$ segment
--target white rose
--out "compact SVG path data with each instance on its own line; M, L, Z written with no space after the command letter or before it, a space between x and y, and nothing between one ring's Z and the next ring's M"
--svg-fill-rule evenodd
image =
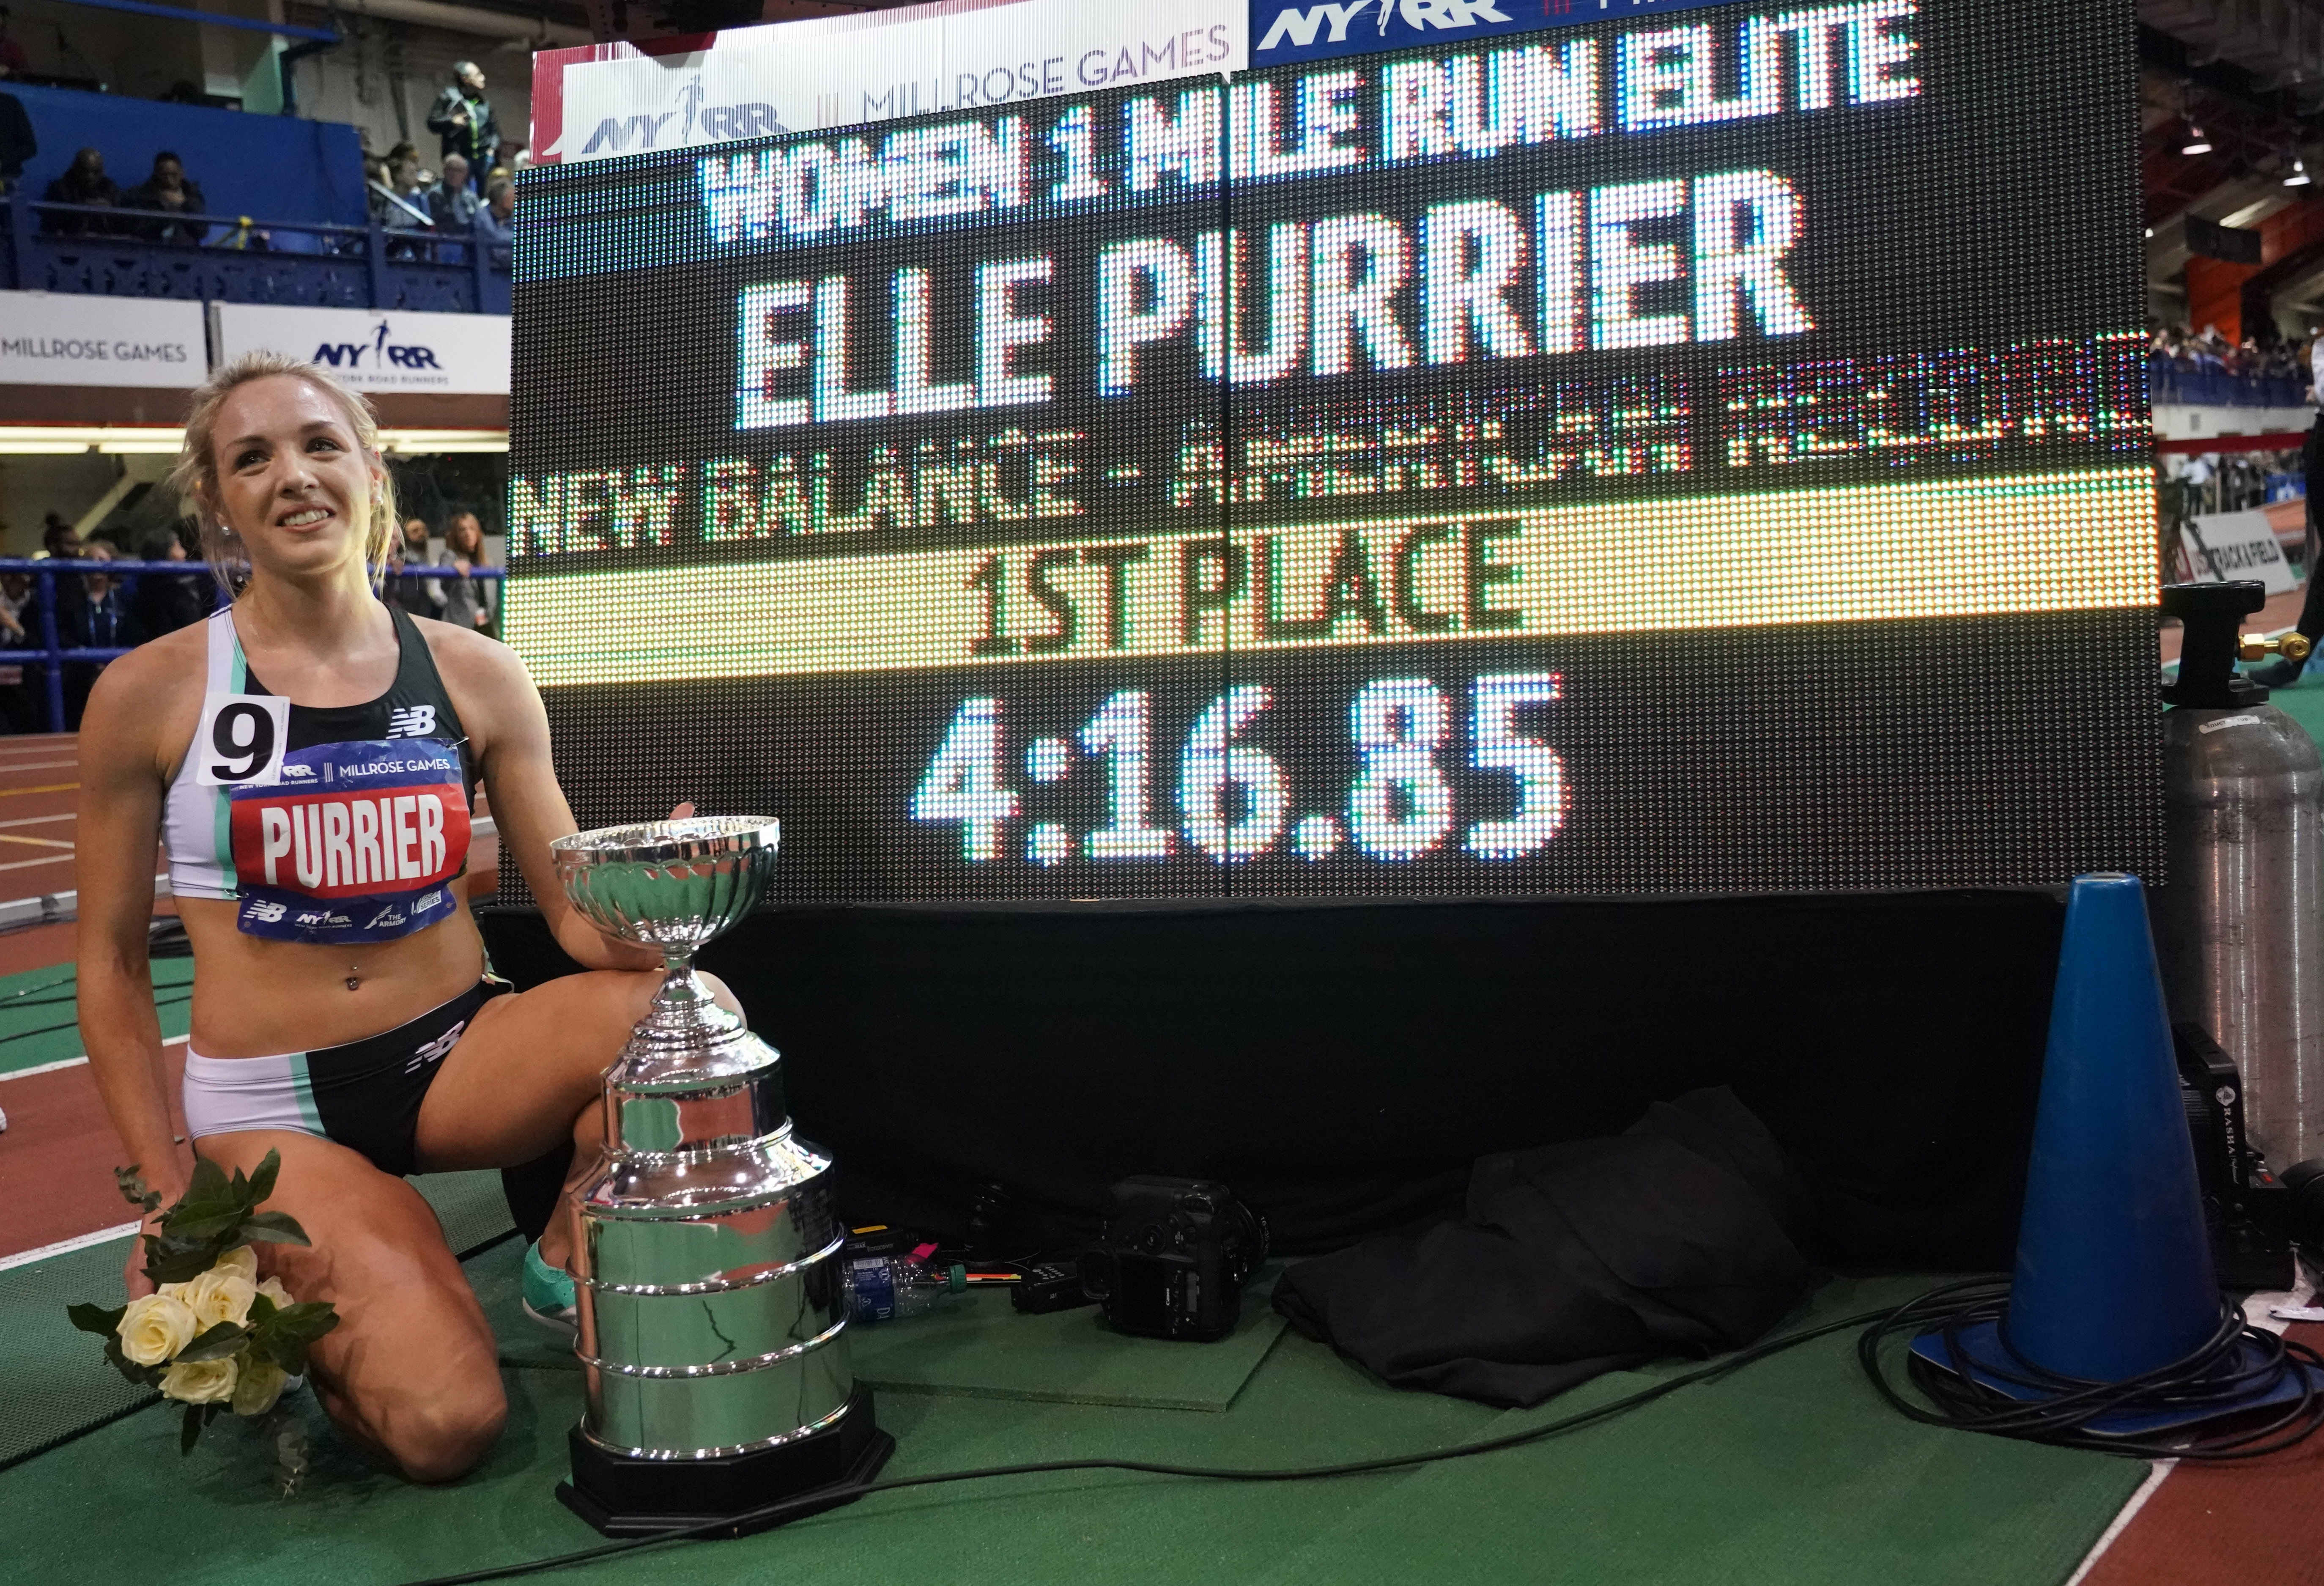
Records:
M160 1385L163 1397L189 1404L224 1403L231 1399L235 1393L237 1368L232 1358L172 1364Z
M258 1288L250 1278L223 1267L215 1267L187 1283L181 1298L205 1331L222 1323L243 1324Z
M245 1245L226 1252L213 1265L212 1271L230 1271L255 1282L257 1264L254 1247Z
M159 1293L130 1301L115 1329L124 1356L142 1367L162 1364L190 1342L199 1329L194 1312L175 1296Z
M265 1296L279 1309L285 1308L296 1303L279 1279L271 1277L258 1283L256 1292Z
M245 1351L238 1358L239 1371L232 1390L231 1407L235 1414L246 1416L258 1416L272 1409L283 1390L287 1379L285 1372L269 1358Z

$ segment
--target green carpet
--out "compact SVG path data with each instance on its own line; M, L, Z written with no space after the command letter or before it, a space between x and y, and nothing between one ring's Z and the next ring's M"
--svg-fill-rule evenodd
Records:
M0 977L0 1074L83 1056L84 1048L77 1028L74 1001L75 971L69 964ZM190 958L161 958L152 961L152 972L161 1032L166 1038L188 1033L193 966Z
M856 1583L915 1579L1072 1586L1089 1581L1228 1581L1305 1586L1509 1581L1777 1583L1879 1581L1882 1586L2051 1586L2063 1580L2145 1475L2145 1465L1926 1428L1895 1417L1864 1386L1845 1333L1675 1395L1608 1425L1525 1448L1414 1471L1310 1483L1215 1483L1109 1472L1072 1473L901 1491L742 1542L686 1545L551 1576L575 1581ZM512 1369L510 1430L484 1467L452 1488L419 1490L371 1472L332 1442L308 1397L317 1468L297 1498L271 1496L268 1454L242 1426L222 1423L190 1459L179 1459L171 1416L136 1413L0 1475L0 1526L15 1579L370 1586L587 1546L599 1540L551 1498L580 1394L576 1372ZM1264 1468L1440 1446L1554 1417L1634 1391L1652 1374L1613 1374L1533 1412L1508 1412L1383 1387L1316 1344L1283 1336L1227 1410L1213 1414L924 1393L885 1394L879 1414L900 1444L889 1475L1101 1454ZM1812 1308L1821 1318L1896 1299L1920 1283L1829 1285Z

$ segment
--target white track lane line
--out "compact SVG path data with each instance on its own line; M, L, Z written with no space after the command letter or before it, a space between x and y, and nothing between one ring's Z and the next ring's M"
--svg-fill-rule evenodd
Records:
M48 761L33 762L26 762L0 759L0 773L8 773L77 767L78 760Z
M0 1082L19 1079L42 1074L56 1072L85 1065L88 1062L88 1056L82 1056L0 1074ZM161 1045L166 1046L185 1044L189 1038L186 1035L163 1038Z
M49 824L77 819L77 811L61 814L32 817L22 817L0 821L0 828L6 828L40 824Z
M0 1259L0 1270L5 1270L124 1238L135 1233L140 1226L139 1222L133 1222L53 1243Z
M2136 1489L2064 1586L2079 1586L2107 1549L2118 1537L2176 1466L2177 1460L2153 1461L2147 1480Z
M69 853L60 853L47 857L0 863L0 871L13 871L39 865L71 862L75 855Z

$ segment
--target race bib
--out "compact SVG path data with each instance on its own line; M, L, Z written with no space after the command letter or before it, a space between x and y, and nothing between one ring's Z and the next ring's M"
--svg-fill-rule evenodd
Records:
M208 787L254 787L273 785L278 779L287 749L290 702L286 697L213 692L205 695L201 717L192 743L198 785Z
M457 751L433 740L399 739L324 744L283 755L271 784L236 786L230 795L229 829L239 891L238 927L248 935L308 942L358 944L394 939L430 926L457 908L450 882L466 869L470 816Z

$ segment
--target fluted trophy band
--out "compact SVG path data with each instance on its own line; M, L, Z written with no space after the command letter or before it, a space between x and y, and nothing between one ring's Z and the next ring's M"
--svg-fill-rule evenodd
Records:
M586 1404L581 1434L594 1444L626 1457L659 1461L714 1458L773 1447L830 1427L844 1415L853 1386L846 1358L842 1229L832 1200L829 1157L793 1136L782 1093L779 1056L692 972L691 954L746 915L763 893L779 835L777 822L749 816L674 820L577 834L552 844L561 884L576 910L610 936L661 951L669 969L650 1007L605 1077L608 1158L579 1196L583 1236L576 1262L579 1339Z

